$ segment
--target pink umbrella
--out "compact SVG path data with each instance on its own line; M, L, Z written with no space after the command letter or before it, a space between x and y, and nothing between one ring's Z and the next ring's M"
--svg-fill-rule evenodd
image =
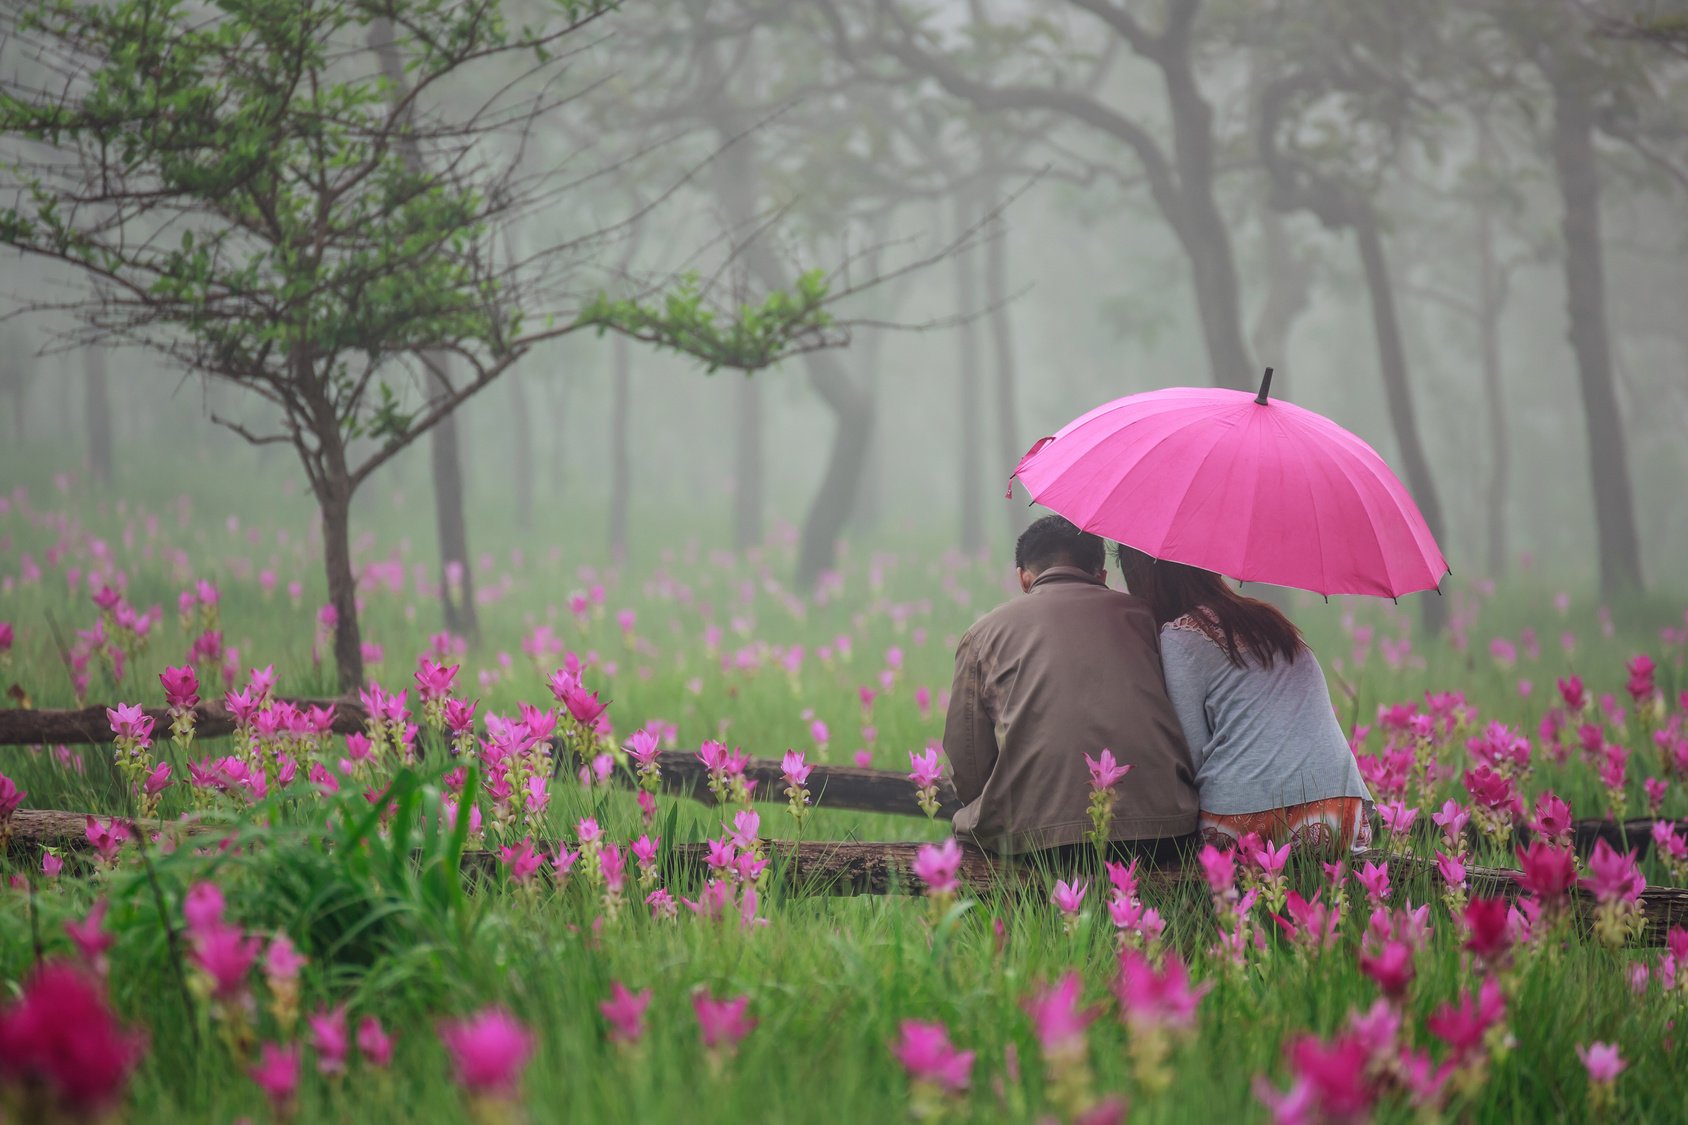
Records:
M1366 442L1317 413L1267 397L1272 371L1268 368L1258 396L1227 389L1174 388L1127 396L1099 406L1033 446L1014 471L1038 504L1066 517L1083 529L1132 546L1154 557L1208 569L1247 582L1264 582L1322 593L1390 596L1434 588L1450 569L1416 505L1384 461Z

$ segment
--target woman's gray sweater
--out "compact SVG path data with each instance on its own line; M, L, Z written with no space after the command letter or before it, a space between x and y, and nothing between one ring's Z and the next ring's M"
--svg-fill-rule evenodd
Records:
M1312 651L1303 645L1293 662L1279 658L1266 668L1245 651L1245 668L1232 665L1225 650L1189 614L1161 627L1161 656L1167 689L1189 745L1203 812L1223 815L1254 813L1335 797L1371 798L1333 709L1324 673Z

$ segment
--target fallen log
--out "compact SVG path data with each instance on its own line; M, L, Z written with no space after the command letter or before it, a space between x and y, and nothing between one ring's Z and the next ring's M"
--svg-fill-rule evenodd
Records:
M924 815L917 805L914 786L905 773L889 770L838 765L814 764L807 785L817 806L829 809L901 815ZM110 743L112 734L104 707L92 707L75 710L44 710L0 709L0 746L90 743ZM1620 823L1607 819L1585 819L1572 822L1572 838L1579 854L1588 854L1600 839L1619 851L1633 850L1644 857L1651 847L1653 818L1631 818ZM705 768L692 750L661 751L659 762L664 790L713 804ZM783 796L782 765L776 758L750 758L745 772L759 798L779 803ZM301 709L313 706L334 708L332 730L340 735L364 730L366 714L360 704L343 700L292 700ZM225 737L234 731L233 720L224 709L203 704L196 709L196 737ZM939 816L948 820L962 805L948 780L939 783ZM171 723L168 709L152 708L146 710L160 733ZM633 785L635 780L623 770L613 775L618 784ZM1520 828L1514 837L1521 846L1529 841L1529 831ZM1688 834L1688 820L1675 821L1678 832ZM1476 829L1468 826L1467 833L1475 840Z
M905 815L923 815L917 804L914 785L904 773L870 768L814 764L807 785L816 804L832 809ZM0 745L110 744L113 737L106 709L98 706L72 710L0 709ZM692 750L661 751L659 761L664 790L713 802L707 787L708 772ZM331 730L338 735L364 731L367 715L360 704L343 700L300 699L290 701L300 708L334 707ZM745 772L759 797L777 802L783 799L782 763L777 759L751 758ZM234 721L225 709L204 704L196 708L196 738L226 737L234 732ZM948 818L962 806L949 782L944 780L939 787L939 815ZM153 721L160 742L172 721L167 708L148 708L144 711ZM627 786L635 783L632 776L618 770L614 780Z
M877 895L922 893L925 885L912 871L920 843L889 842L765 840L763 844L788 893L803 895ZM14 814L7 855L14 860L34 864L43 846L77 854L91 849L85 830L88 813L21 809ZM957 880L971 893L1044 893L1045 873L1036 862L995 855L965 844ZM1671 927L1688 927L1688 888L1650 887L1640 895L1645 924L1641 945L1662 946ZM1419 880L1440 885L1441 878L1432 859L1373 850L1352 856L1351 867L1367 862L1387 863L1397 885ZM1472 893L1515 900L1522 896L1518 870L1467 866L1467 879ZM1202 872L1193 866L1145 867L1140 873L1140 886L1159 894L1204 883ZM677 844L670 853L671 876L696 880L707 875L706 844ZM180 833L176 840L217 831L222 826L148 820L136 826L148 832ZM475 849L464 852L463 866L483 876L494 876L501 863L493 850ZM1588 928L1594 905L1593 897L1579 888L1571 893L1579 925Z

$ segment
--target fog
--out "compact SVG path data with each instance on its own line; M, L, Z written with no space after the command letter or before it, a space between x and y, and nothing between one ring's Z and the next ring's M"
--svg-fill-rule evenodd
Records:
M1330 416L1373 444L1429 510L1406 444L1416 439L1440 515L1431 521L1456 575L1504 578L1530 566L1548 581L1630 591L1621 505L1630 507L1645 588L1682 592L1688 544L1688 60L1626 7L1567 3L1412 4L1395 16L1312 3L1131 5L1114 27L1076 2L940 4L916 31L912 6L793 2L628 4L568 38L569 64L515 85L511 98L567 91L529 136L484 139L524 169L569 183L484 232L517 259L573 232L609 231L568 263L568 294L663 292L684 269L699 269L724 315L811 267L832 272L835 290L886 275L834 308L848 341L747 374L591 330L539 344L454 411L470 554L562 543L578 556L641 552L695 537L708 549L800 534L844 539L849 551L956 548L1006 559L1027 503L1002 498L1017 455L1085 410L1112 397L1172 385L1253 387L1272 365L1275 394ZM0 474L6 485L108 476L113 494L307 505L311 487L288 445L252 446L212 419L274 430L278 411L246 388L129 341L107 315L96 332L65 310L97 291L85 270L5 249ZM434 465L427 435L371 475L352 501L352 527L376 507L411 511L415 544L432 550ZM1392 406L1376 318L1380 294L1357 249L1369 223L1383 252L1413 426ZM24 35L0 52L13 91L41 91L54 73ZM473 112L484 75L427 94L438 120ZM837 535L813 516L828 468ZM395 384L412 410L426 402L415 370ZM505 4L512 24L546 15L537 5ZM533 321L557 291L534 284Z

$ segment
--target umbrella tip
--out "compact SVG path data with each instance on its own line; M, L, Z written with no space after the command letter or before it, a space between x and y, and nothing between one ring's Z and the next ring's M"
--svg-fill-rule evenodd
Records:
M1255 402L1260 405L1268 405L1268 397L1275 368L1267 367L1264 374Z

